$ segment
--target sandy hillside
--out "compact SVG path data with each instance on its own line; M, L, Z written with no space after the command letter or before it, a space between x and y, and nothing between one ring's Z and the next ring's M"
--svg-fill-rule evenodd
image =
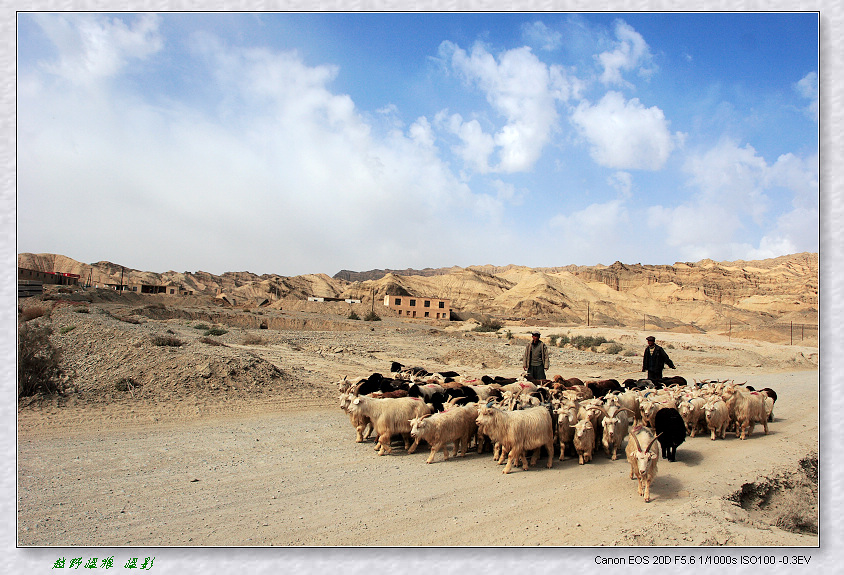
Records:
M690 438L679 448L677 462L661 461L648 505L638 495L625 460L612 461L601 452L584 467L571 458L505 476L487 453L425 464L427 448L409 456L400 447L391 456L377 457L370 442L357 444L347 417L337 408L337 379L388 371L391 360L435 370L455 370L467 376L518 375L527 326L504 326L515 338L470 331L472 323L353 322L336 315L274 310L260 312L270 325L298 326L294 329L258 329L238 316L255 312L226 311L206 305L175 307L162 303L31 301L51 312L32 321L49 323L75 389L62 398L21 400L17 414L17 544L21 546L450 546L523 546L814 547L818 545L818 348L776 344L700 334L653 332L678 367L675 373L689 379L730 379L776 390L779 396L768 436L758 427L749 440ZM581 379L638 376L645 334L634 330L551 327L542 328L545 341L553 335L599 334L624 346L616 355L553 347L550 373ZM154 336L170 336L184 343L180 347L154 346ZM205 329L216 326L227 332L209 339L226 345L203 343Z

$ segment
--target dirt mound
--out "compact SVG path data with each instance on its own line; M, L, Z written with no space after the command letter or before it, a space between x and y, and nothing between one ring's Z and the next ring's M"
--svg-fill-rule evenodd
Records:
M729 499L748 512L752 521L764 523L793 533L818 534L819 507L818 502L818 457L816 452L808 455L800 461L798 469L756 482L743 484L741 489L733 494Z

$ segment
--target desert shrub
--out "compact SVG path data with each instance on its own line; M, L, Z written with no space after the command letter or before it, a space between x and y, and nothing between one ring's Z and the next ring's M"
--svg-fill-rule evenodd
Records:
M153 345L160 346L165 346L178 347L184 344L181 340L176 337L169 335L157 335L152 337L152 341Z
M49 316L49 309L41 306L33 306L25 309L21 312L20 322L27 322L33 319L44 316Z
M557 345L560 347L562 347L570 343L571 341L569 335L560 335L559 338Z
M228 347L223 343L219 341L206 336L199 339L200 342L208 345L215 346L221 346Z
M556 335L552 335L550 336L549 337L549 344L552 346L557 346L557 342L560 336Z
M199 323L195 325L194 328L198 330L208 330L209 328L209 326L205 324Z
M360 318L357 313L353 310L349 313L348 319L353 320L360 320Z
M267 342L261 337L257 335L253 334L247 334L243 340L243 345L262 345Z
M602 336L586 336L579 335L572 337L570 343L579 350L592 349L604 343L608 343L608 340Z
M675 349L675 346L673 344L669 343L664 346L664 347L670 349Z
M614 355L619 353L623 350L623 346L620 344L613 342L605 349L605 353Z
M370 311L363 317L364 321L381 321L381 319L374 311Z
M87 307L76 307L74 310L75 313L89 313L89 308Z
M61 353L52 343L49 338L53 330L48 326L35 323L25 323L20 326L18 333L18 397L25 397L37 394L54 394L63 392L61 378L64 374L60 365Z
M115 385L116 389L120 391L130 391L142 385L131 377L124 377L118 381Z
M205 332L205 336L219 336L223 335L227 333L227 330L222 328L214 327L209 329Z
M638 353L632 350L629 350L629 349L622 352L622 356L627 357L633 357L638 355Z
M505 333L505 336L507 340L509 340L513 339L513 336L511 330L508 329Z
M74 325L69 325L61 328L60 332L61 334L65 334L71 331L77 327Z
M473 329L473 331L480 332L496 332L501 329L502 325L497 321L490 318L491 319L486 319L479 325Z

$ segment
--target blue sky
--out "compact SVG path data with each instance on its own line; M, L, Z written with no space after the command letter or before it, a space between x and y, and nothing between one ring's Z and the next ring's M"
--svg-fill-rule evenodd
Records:
M17 150L17 251L60 253L84 262L106 260L147 271L246 271L291 275L386 268L521 264L531 267L623 263L670 264L678 261L756 259L819 249L818 75L818 18L816 13L531 13L305 13L181 14L20 13L18 19Z

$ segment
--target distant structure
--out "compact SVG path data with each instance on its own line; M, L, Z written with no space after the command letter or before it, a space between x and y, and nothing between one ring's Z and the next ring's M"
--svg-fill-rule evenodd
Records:
M309 296L307 301L314 302L337 302L341 301L347 303L361 303L361 299L343 298L331 297L313 296Z
M419 297L399 295L385 295L384 300L384 305L391 309L396 311L399 316L414 318L443 319L449 319L451 310L450 305L450 299Z

